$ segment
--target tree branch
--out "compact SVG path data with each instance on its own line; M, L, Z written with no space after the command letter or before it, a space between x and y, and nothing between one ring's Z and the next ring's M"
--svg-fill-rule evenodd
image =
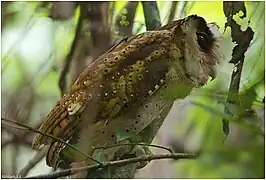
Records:
M90 31L91 43L92 47L90 52L93 59L95 59L100 55L105 52L108 48L110 43L110 31L108 25L105 21L106 21L108 15L108 11L103 11L104 5L106 2L94 1L96 2L83 2L83 6L87 7L86 16L90 22L89 31Z
M1 144L1 148L3 148L11 143L16 143L14 142L18 143L23 144L29 147L31 146L31 143L33 138L31 132L32 131L23 132L25 133L20 133L4 126L1 127L8 132L12 134L13 137L10 139L6 140L2 140ZM38 129L40 125L41 124L37 124L34 128L34 129Z
M146 27L147 31L155 29L161 26L160 14L159 11L156 1L142 1L142 3L144 14Z
M59 80L59 86L61 94L62 97L66 90L66 78L67 74L69 71L72 59L73 59L74 53L78 43L78 40L80 36L82 26L83 16L83 9L81 5L80 7L80 16L77 24L75 36L74 38L68 54L66 57L63 68L60 75Z
M187 1L179 1L177 9L176 16L175 16L177 19L182 18L182 17L184 13L185 8L187 3Z
M18 128L22 127L26 129L36 133L38 133L53 139L66 145L77 151L82 154L89 159L90 159L95 162L96 162L101 165L102 163L93 158L86 153L81 151L81 150L74 146L68 143L61 139L46 133L44 133L38 130L34 129L31 127L18 122L13 120L11 120L4 118L1 117L1 123L5 124L5 125L15 127L13 128ZM20 127L13 126L7 123L11 123L19 126ZM7 122L6 124L4 123L2 122Z
M47 152L47 148L43 148L41 151L37 152L37 153L27 164L23 169L22 168L18 174L18 177L24 177L28 174L30 170L36 166L45 156Z
M140 156L135 158L131 158L120 160L107 162L103 162L102 165L96 164L98 165L84 166L86 167L77 168L73 168L60 171L48 174L45 174L36 176L26 177L29 179L39 179L43 178L48 179L57 178L71 175L84 171L88 170L92 170L114 166L122 166L127 164L145 161L149 161L159 159L176 159L174 160L181 159L194 159L198 157L198 154L194 154L176 153L172 153L170 154L166 154L148 155Z
M121 10L118 15L117 15L115 24L116 28L118 31L120 36L124 37L128 37L132 36L132 33L133 23L136 11L138 4L138 2L136 1L129 1Z
M173 1L171 6L169 18L168 16L168 23L172 22L174 18L175 12L176 14L177 1Z
M67 20L73 17L77 3L73 1L54 1L52 6L50 18L52 18L54 20Z

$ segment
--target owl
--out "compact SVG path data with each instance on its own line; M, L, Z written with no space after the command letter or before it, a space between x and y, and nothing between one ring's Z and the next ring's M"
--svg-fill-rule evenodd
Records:
M128 140L142 142L137 135L147 126L157 119L164 119L168 113L175 99L171 98L167 95L169 88L175 87L178 95L181 86L187 88L187 95L194 88L204 86L210 78L215 79L220 56L220 42L221 36L217 26L213 23L208 23L201 17L194 14L183 19L177 20L155 30L142 33L129 39L125 39L102 55L93 62L83 71L67 93L60 99L45 119L41 122L40 131L76 145L79 149L93 157L98 158L103 156L105 160L111 160L118 149L95 150L95 147L104 146L111 146ZM58 166L60 152L67 147L64 144L41 134L37 134L34 139L32 145L33 149L39 150L44 145L50 145L46 158L47 165L54 167ZM71 161L78 161L86 159L82 154L74 153Z

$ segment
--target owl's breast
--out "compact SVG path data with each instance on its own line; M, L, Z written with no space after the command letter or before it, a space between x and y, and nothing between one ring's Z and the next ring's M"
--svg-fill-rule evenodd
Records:
M142 101L139 101L129 108L123 109L120 115L108 121L104 128L107 132L108 131L112 133L107 133L113 135L117 137L115 141L125 138L127 138L133 135L139 134L142 130L154 121L158 121L160 125L166 117L172 106L175 100L168 92L177 90L175 93L179 94L178 89L179 85L183 80L181 76L175 71L170 70L167 74L163 84L158 85L149 91L149 95ZM189 93L191 89L189 89L188 92Z

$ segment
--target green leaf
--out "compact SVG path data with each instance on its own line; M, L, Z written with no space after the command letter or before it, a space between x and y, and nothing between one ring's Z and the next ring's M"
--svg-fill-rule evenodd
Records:
M250 124L245 121L241 121L237 120L238 118L239 117L235 117L233 118L224 113L217 110L204 104L193 101L190 101L191 104L195 105L204 109L215 115L219 116L224 119L228 121L239 125L239 126L254 132L255 134L262 135L264 138L265 134L260 128L255 126L252 124Z

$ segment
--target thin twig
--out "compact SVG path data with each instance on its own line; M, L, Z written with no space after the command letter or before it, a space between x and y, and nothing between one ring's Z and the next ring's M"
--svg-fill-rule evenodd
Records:
M71 175L84 171L89 170L93 170L95 169L108 167L115 166L122 166L127 164L140 162L144 161L148 161L162 159L176 159L174 160L181 159L194 159L198 157L198 154L175 153L174 153L170 153L172 154L163 154L151 155L147 155L131 158L120 160L107 162L103 162L102 165L92 165L79 168L73 168L60 171L48 174L39 175L35 176L27 177L29 179L38 179L42 178L49 179L62 177Z
M26 166L22 169L21 170L18 174L18 177L24 177L28 174L30 170L36 166L45 156L47 152L47 148L43 148L41 151L37 152L37 154L28 162Z
M62 143L66 145L79 152L85 156L93 161L99 163L97 164L102 165L102 163L93 158L86 153L81 151L81 150L74 146L68 143L61 139L46 133L40 131L32 128L33 127L28 126L13 120L6 119L1 117L1 120L21 126L28 129L28 130L32 131L36 133L38 133L53 139ZM11 126L13 127L14 126L6 124L4 125ZM1 123L3 123L2 121Z
M12 144L13 143L17 143L23 145L27 147L31 147L31 145L32 139L30 138L24 138L24 140L21 136L21 138L13 137L13 138L5 140L2 140L1 145L1 147L2 149L8 145Z
M103 146L95 147L94 150L99 149L106 149L114 147L123 146L130 145L134 145L147 146L159 148L169 151L171 153L173 153L173 150L170 148L165 147L157 145L150 144L140 143L125 143L123 144L116 144L108 146Z
M30 147L31 146L32 138L28 138L29 135L30 137L31 131L28 131L24 133L18 133L14 131L11 129L7 128L4 126L2 126L2 128L12 134L13 137L12 138L1 142L1 148L3 148L11 143L16 142L16 143L20 143L26 145ZM16 129L24 130L28 130L26 128L18 127L16 127ZM40 124L37 124L34 129L35 129L39 128Z
M78 43L78 40L80 36L82 26L83 16L83 9L81 5L80 8L80 16L77 24L75 36L74 38L68 54L66 57L63 69L62 70L59 79L59 86L62 97L66 90L66 76L69 71L72 59L73 59L74 53Z

